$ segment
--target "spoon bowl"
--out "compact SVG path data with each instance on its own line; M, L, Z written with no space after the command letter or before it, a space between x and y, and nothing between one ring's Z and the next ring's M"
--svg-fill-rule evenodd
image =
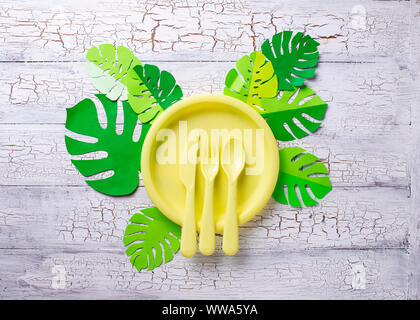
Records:
M243 169L245 164L245 153L240 140L236 138L232 138L227 141L223 147L221 160L223 169L230 180L236 180Z

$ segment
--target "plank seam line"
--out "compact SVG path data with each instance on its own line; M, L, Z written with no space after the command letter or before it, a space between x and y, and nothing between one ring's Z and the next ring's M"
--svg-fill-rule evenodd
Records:
M235 63L237 60L153 60L143 59L142 62L147 63L205 63ZM14 63L18 64L20 63L25 64L48 63L84 63L87 61L81 60L27 60L29 61L21 60L0 60L0 64ZM373 61L357 61L349 60L351 61L329 60L323 61L318 61L318 64L328 63L335 64L375 64L379 62Z
M0 187L7 188L7 187L14 188L47 188L58 187L81 188L86 188L93 189L88 186L89 185L70 184L64 185L66 184L37 185L23 185L25 184L20 185L4 184L0 184ZM367 188L376 189L388 188L390 189L405 190L409 191L409 186L385 185L381 186L375 185L356 185L352 186L338 185L334 185L334 188L345 189ZM138 188L144 189L144 186L139 186Z

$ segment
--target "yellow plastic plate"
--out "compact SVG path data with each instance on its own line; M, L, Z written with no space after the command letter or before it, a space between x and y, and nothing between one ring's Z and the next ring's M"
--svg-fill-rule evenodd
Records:
M153 203L161 210L164 215L177 224L182 225L184 214L186 191L179 177L179 121L186 121L181 126L182 128L186 122L189 133L194 129L204 129L210 137L212 129L239 129L243 133L245 128L252 133L252 144L246 148L246 160L245 169L238 180L237 204L239 225L243 224L252 218L263 208L270 198L275 187L278 175L279 165L278 147L271 130L264 119L254 110L242 101L224 95L204 94L183 99L164 111L155 121L151 127L144 142L141 158L141 166L144 185ZM219 171L214 183L214 216L216 232L223 232L227 195L227 178L220 164ZM196 168L196 181L195 202L197 227L200 231L204 194L204 181L199 162ZM176 159L175 163L163 163L157 160L156 151L165 143L167 148L170 141L175 141ZM262 133L264 146L263 158L258 159L263 165L263 170L255 170L256 162L252 163L252 157L263 156L257 154L256 137L255 129L263 129ZM158 141L157 137L162 133L161 129L170 129L176 135L176 140L166 138L162 141ZM245 174L248 167L250 171L260 172L256 175ZM219 154L223 146L221 141Z

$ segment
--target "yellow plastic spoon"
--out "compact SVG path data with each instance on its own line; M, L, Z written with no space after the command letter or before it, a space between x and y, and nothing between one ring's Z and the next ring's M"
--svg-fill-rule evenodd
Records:
M205 180L205 187L204 198L203 213L201 223L201 227L199 239L199 249L202 254L206 255L210 255L214 252L215 246L215 227L213 207L213 198L214 180L219 170L219 150L217 150L217 155L213 157L206 156L208 157L201 156L201 170Z
M182 227L181 242L180 250L183 256L188 257L194 256L196 252L197 243L195 211L195 185L196 169L198 146L198 141L189 147L188 151L188 155L192 155L193 159L185 159L187 160L185 164L180 164L179 173L180 178L186 189L186 196L184 218Z
M237 204L237 180L244 167L245 161L245 153L241 142L237 138L233 138L227 141L223 147L221 160L222 164L222 167L226 174L228 179L228 191L226 212L224 222L223 241L223 245L222 245L224 253L228 255L234 255L238 249L238 227Z

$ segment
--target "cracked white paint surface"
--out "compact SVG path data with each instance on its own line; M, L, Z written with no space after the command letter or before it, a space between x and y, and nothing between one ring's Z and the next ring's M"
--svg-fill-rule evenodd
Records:
M291 208L280 205L272 199L260 214L241 228L240 239L240 249L243 255L249 252L259 253L284 249L339 248L401 248L406 246L409 223L406 213L409 209L407 190L402 189L398 190L391 188L364 188L367 190L337 188L334 192L322 201L319 206L308 208ZM58 245L72 243L80 244L89 243L116 248L122 247L122 237L129 218L136 211L153 205L144 188L140 188L131 196L120 198L113 198L98 193L87 186L79 187L18 187L4 187L0 200L0 226L17 232L0 233L0 240L4 247L12 248L17 244L23 247L40 247L44 244Z
M408 255L399 250L360 251L320 250L313 250L309 253L283 250L269 254L242 255L231 257L220 255L211 260L200 255L188 260L178 254L171 263L149 272L139 273L133 269L123 252L107 250L106 252L95 253L95 247L87 247L93 252L81 251L76 254L43 249L36 253L29 250L4 250L4 255L7 259L6 266L12 266L10 260L19 265L7 273L0 284L0 293L7 287L6 292L25 298L37 297L41 291L44 298L58 298L69 297L71 291L80 298L88 298L92 294L107 298L113 297L135 299L154 298L158 299L164 297L169 299L222 297L226 299L262 299L325 298L358 299L375 297L381 299L407 299L405 287L406 279L402 274L407 266ZM66 265L66 290L51 290L51 265ZM366 290L355 290L352 286L353 280L352 261L362 261L366 268Z
M419 299L419 256L418 228L420 147L419 138L419 49L420 4L413 1L324 1L315 7L310 0L269 1L265 0L155 1L107 0L61 2L55 0L36 3L28 0L0 1L0 298L221 298L260 298ZM145 63L155 63L174 74L186 96L205 92L222 93L225 75L239 57L258 48L264 39L283 29L305 31L320 42L321 61L315 78L307 82L330 106L319 131L304 139L279 146L300 146L317 155L327 164L334 189L317 207L299 209L283 206L272 200L259 215L240 229L240 251L236 257L225 257L219 247L214 256L186 259L179 254L170 263L150 272L137 273L123 252L122 237L127 221L134 212L152 205L142 185L132 196L118 198L105 196L89 188L72 164L64 146L65 109L96 93L84 70L84 55L89 47L103 42L129 46ZM360 4L366 9L365 28L356 28L351 9Z
M128 45L145 59L163 58L188 60L192 58L197 59L225 59L228 53L230 59L235 59L256 49L264 39L281 30L287 29L307 32L322 43L321 58L334 60L353 58L365 60L371 60L379 56L395 56L406 53L409 48L404 39L409 36L410 25L401 22L412 14L411 3L366 3L367 17L365 30L355 30L351 25L352 9L360 1L348 1L344 4L333 0L323 1L322 5L316 6L310 1L299 1L298 5L292 0L279 2L264 0L230 0L156 1L150 0L88 1L79 0L66 3L55 1L47 1L36 4L29 0L12 2L1 0L0 39L5 45L5 49L1 53L2 59L40 60L52 61L57 58L67 60L81 59L88 48L99 43L117 42L123 45Z

